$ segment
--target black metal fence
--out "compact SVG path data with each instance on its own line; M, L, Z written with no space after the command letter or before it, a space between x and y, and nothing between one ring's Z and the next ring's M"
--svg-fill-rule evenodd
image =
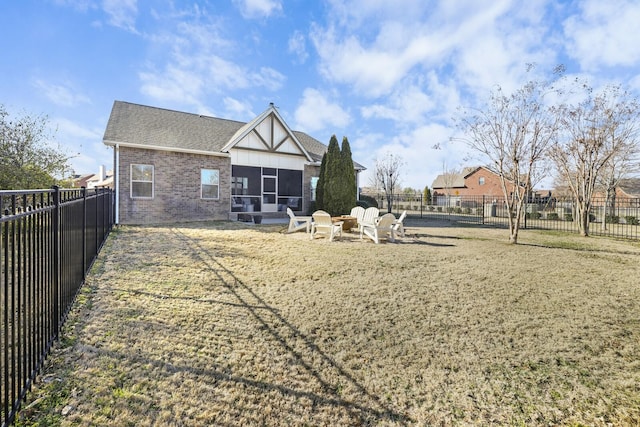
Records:
M395 194L392 199L392 210L397 216L406 209L409 216L426 219L443 220L465 223L508 227L508 211L503 197L489 196L437 196L428 204L421 195ZM640 198L593 198L589 217L589 234L640 240ZM521 224L522 229L543 229L577 233L578 228L575 205L572 198L550 197L536 198L525 204ZM366 194L376 200L380 209L386 211L388 204L384 194Z
M53 189L46 190L0 191L0 223L1 231L0 254L0 321L2 328L0 339L0 413L3 427L11 424L55 340L91 265L114 223L114 195L110 189Z

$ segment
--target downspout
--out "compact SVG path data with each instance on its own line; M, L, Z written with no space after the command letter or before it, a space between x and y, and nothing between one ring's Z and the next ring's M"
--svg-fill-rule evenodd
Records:
M114 175L115 197L115 224L118 225L119 223L119 164L119 144L115 144L114 149Z

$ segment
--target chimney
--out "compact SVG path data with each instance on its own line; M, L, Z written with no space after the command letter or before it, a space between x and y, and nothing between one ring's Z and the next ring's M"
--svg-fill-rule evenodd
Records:
M105 171L105 167L104 165L100 165L99 170L99 181L101 182L105 180L106 178Z

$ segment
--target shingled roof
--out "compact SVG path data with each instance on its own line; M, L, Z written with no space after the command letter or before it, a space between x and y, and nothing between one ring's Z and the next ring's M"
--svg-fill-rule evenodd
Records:
M247 123L236 121L142 105L115 100L103 139L105 145L115 145L130 146L153 149L226 155L223 149ZM300 143L314 161L320 162L327 146L304 132L292 131ZM365 169L355 161L353 166L357 169Z
M640 178L626 178L628 179L623 179L618 183L618 187L628 196L633 198L640 197Z

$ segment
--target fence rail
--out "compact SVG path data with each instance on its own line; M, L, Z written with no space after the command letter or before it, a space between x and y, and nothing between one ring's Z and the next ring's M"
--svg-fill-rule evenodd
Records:
M11 424L59 332L90 267L114 223L114 195L110 189L54 189L46 190L0 191L0 282L2 286L0 293L0 321L2 328L0 339L0 410L2 427Z
M392 211L397 215L405 209L410 216L419 218L508 227L508 211L503 197L489 196L438 196L428 204L421 195L394 194L392 198ZM640 198L618 198L614 199L594 198L589 215L589 234L629 239L640 240ZM525 204L521 221L521 229L543 229L577 233L578 227L574 202L571 198L544 197L531 200ZM385 194L364 194L376 200L380 210L387 210L389 206Z

